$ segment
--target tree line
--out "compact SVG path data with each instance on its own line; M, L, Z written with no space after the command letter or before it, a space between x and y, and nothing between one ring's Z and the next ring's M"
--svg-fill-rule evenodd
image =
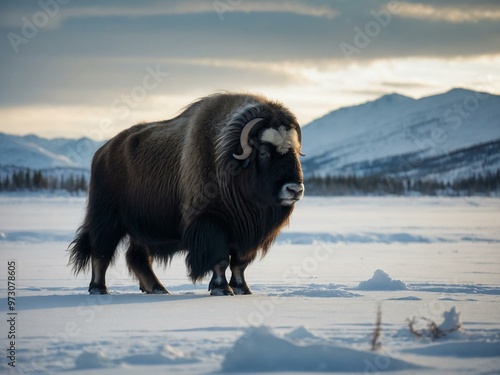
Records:
M446 195L450 196L459 195L500 195L500 169L493 173L489 172L484 175L478 175L463 179L458 179L452 182L445 182L432 179L419 179L399 178L388 175L354 176L314 176L306 179L305 183L307 195L327 196L336 195L405 195L417 193L423 195ZM0 191L34 191L47 190L52 191L65 190L71 193L86 192L88 188L88 184L85 174L71 173L64 173L59 176L39 170L19 169L0 177Z
M34 191L47 190L51 191L60 190L65 190L71 193L86 192L88 187L88 183L84 174L69 173L63 174L59 176L52 174L42 172L41 170L20 169L6 174L0 178L0 191Z
M468 196L477 195L500 195L500 169L495 172L490 172L483 175L478 175L449 182L445 182L434 179L419 179L399 178L386 175L356 176L326 176L322 177L316 176L306 179L305 184L307 194L320 196L339 195L408 195L417 193L423 195L442 195L453 196L464 195Z

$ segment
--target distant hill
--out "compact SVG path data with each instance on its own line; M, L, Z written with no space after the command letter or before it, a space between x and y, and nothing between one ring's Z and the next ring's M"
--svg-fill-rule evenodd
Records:
M417 100L397 94L386 95L374 101L333 111L303 127L303 151L306 155L302 161L305 177L318 176L389 176L398 178L423 179L434 179L440 181L452 181L495 172L500 169L500 96L460 89L454 89L443 94L423 98Z
M17 167L37 169L68 168L90 170L91 160L95 152L102 144L102 142L97 142L88 138L72 139L59 138L53 139L47 139L39 137L35 135L21 136L11 135L0 133L0 166L5 167Z
M40 190L61 191L65 190L73 194L85 190L90 177L90 166L93 155L103 142L97 142L88 138L74 139L67 139L63 138L49 139L42 138L35 135L17 136L0 133L0 191L16 191L23 190L36 191Z

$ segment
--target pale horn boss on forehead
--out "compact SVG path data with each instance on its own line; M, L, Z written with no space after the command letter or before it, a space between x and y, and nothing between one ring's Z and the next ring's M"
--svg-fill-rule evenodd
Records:
M287 130L285 126L280 126L278 129L270 128L265 129L260 136L260 140L266 142L273 144L276 148L277 152L283 155L291 149L300 149L300 144L297 132L293 129ZM239 160L246 160L251 154L253 149L248 142L250 133L255 126L263 120L263 118L255 118L247 123L242 130L240 138L240 144L243 151L241 155L233 154L233 157Z
M115 136L98 150L93 159L86 217L70 247L70 262L76 274L91 266L93 272L88 291L94 294L108 293L105 278L106 272L122 239L128 237L127 263L130 270L138 280L140 289L146 293L169 293L152 270L152 260L167 264L178 253L185 254L189 275L195 283L212 272L209 290L215 295L252 294L245 280L245 268L261 253L266 253L283 227L287 224L295 203L304 196L303 178L299 155L301 146L300 129L293 114L282 104L259 96L239 94L217 94L200 99L189 106L177 117L165 121L135 125ZM228 283L225 274L227 267L231 268L232 276Z

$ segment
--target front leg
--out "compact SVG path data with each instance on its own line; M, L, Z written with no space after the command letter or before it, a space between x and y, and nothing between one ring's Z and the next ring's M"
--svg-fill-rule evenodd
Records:
M247 295L252 293L249 287L246 282L244 272L249 263L248 261L245 261L236 256L231 256L231 261L230 266L232 274L229 285L232 289L236 295Z
M209 284L208 290L211 291L211 295L234 295L233 289L231 287L228 283L226 277L225 272L229 264L228 260L222 260L214 267L213 274L212 278Z
M209 289L212 295L234 295L234 294L226 279L225 272L229 264L229 255L230 253L227 229L223 222L210 215L203 215L195 220L184 233L183 242L184 247L188 250L186 261L189 271L189 275L194 282L201 280L207 274L212 271L213 275L209 285Z

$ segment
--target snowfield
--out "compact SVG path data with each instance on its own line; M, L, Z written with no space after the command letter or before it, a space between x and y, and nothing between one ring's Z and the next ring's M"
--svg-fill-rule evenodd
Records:
M418 374L498 374L500 370L500 198L391 197L307 198L297 204L289 229L282 233L268 255L248 267L247 278L254 295L211 297L207 291L208 280L195 286L187 279L183 258L176 258L167 269L159 268L156 273L173 295L141 295L137 284L129 275L121 253L108 275L109 296L91 296L87 294L89 275L72 276L66 250L84 214L85 199L66 197L24 197L0 196L0 335L2 372L14 374L147 374L274 373L307 373L316 372ZM9 311L8 289L9 261L15 277L15 303ZM378 308L381 312L380 335L372 348Z

